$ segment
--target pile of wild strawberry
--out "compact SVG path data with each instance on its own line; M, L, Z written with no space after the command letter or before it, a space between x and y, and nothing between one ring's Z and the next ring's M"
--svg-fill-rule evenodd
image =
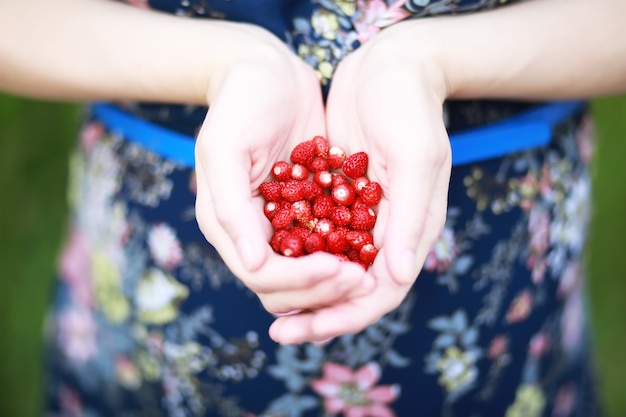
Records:
M272 179L261 183L258 189L266 201L263 211L274 227L274 233L269 242L274 251L285 256L296 257L319 251L325 251L360 264L366 269L371 265L379 250L374 245L372 231L378 215L372 208L379 203L382 193L381 186L366 177L369 159L366 152L358 152L349 156L341 147L333 146L321 135L297 144L293 149L290 156L291 163L279 160L272 167Z

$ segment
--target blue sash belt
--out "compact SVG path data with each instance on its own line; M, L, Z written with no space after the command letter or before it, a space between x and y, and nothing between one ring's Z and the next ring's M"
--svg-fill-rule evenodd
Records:
M498 157L548 144L551 139L554 128L560 123L583 109L585 103L581 101L560 101L538 106L528 111L523 112L502 121L450 135L453 165L461 165ZM92 106L92 114L110 130L121 135L126 139L139 145L163 157L188 167L194 167L194 138L175 132L136 117L112 105L99 103Z

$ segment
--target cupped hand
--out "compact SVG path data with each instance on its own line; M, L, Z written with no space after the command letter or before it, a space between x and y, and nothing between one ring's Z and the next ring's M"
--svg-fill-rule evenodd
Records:
M277 319L270 329L271 337L282 343L295 343L325 339L359 331L372 324L401 303L418 275L428 253L440 234L445 222L451 165L451 151L443 120L442 107L446 94L446 84L442 72L433 61L426 59L416 61L405 56L398 50L395 35L382 33L342 61L334 76L327 103L327 124L330 143L342 145L348 154L363 150L369 154L370 162L368 176L382 185L383 198L378 207L378 218L373 235L379 253L368 273L375 278L376 288L366 295L351 297L334 305L292 316Z
M246 286L256 293L267 310L276 313L315 308L334 303L349 291L359 291L371 284L358 265L342 262L332 255L319 253L295 259L275 254L268 243L272 232L270 223L263 214L263 199L257 191L259 184L267 178L274 162L288 159L290 151L296 143L326 133L325 117L319 82L312 69L291 52L281 41L260 29L253 29L244 25L244 47L240 53L232 52L231 61L212 78L207 96L210 108L197 138L196 151L197 192L196 217L201 230L207 239L216 249L232 272L242 280ZM251 36L245 39L248 30Z

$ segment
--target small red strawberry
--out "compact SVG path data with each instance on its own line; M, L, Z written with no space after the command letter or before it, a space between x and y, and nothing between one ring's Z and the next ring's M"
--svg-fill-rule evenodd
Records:
M341 168L343 164L346 159L346 153L344 149L338 146L333 146L329 148L328 159L329 164L332 169L336 169Z
M311 140L314 146L316 155L324 158L328 157L328 155L330 147L329 143L327 139L321 136L316 136Z
M347 184L351 185L351 181L349 178L342 174L338 173L333 173L332 176L332 185L333 187L338 185Z
M352 213L349 208L344 206L339 205L334 207L332 211L330 216L330 220L337 226L345 226L350 224L352 220Z
M360 197L363 202L367 205L371 207L376 205L380 202L382 195L382 189L379 183L374 181L372 181L361 188Z
M280 251L284 256L293 257L297 257L303 255L303 241L297 235L289 233L291 234L285 236L282 240L280 244Z
M304 251L307 253L311 253L319 251L324 251L326 243L324 238L320 234L316 233L310 233L304 242Z
M299 226L294 226L289 229L290 234L296 236L303 242L306 240L311 233L311 231L307 228Z
M335 254L339 253L343 253L350 249L350 246L346 238L345 234L335 231L331 231L326 237L326 243L327 247L330 252Z
M267 181L259 184L259 190L261 194L265 199L267 201L272 201L276 202L282 200L282 183L275 181Z
M359 251L353 248L349 248L345 253L348 258L353 262L360 262Z
M305 141L298 144L294 147L290 155L291 161L295 164L301 164L305 165L309 159L315 155L316 148L312 141L308 140L310 141Z
M291 233L286 229L277 229L273 234L270 240L270 245L275 252L280 253L280 249L282 240Z
M299 222L303 224L310 222L313 218L312 209L311 205L308 201L304 200L300 200L292 203L291 210L295 219Z
M279 203L278 203L274 201L268 201L264 206L264 213L267 218L271 221L274 217L276 213L279 209L280 207Z
M336 205L332 198L327 195L321 195L315 199L312 209L314 216L318 218L329 218L332 212L332 210Z
M309 201L313 201L319 196L323 194L323 190L319 185L314 182L307 179L301 182L304 193L304 198Z
M358 230L368 231L373 228L376 222L377 216L375 212L370 208L359 207L353 210L353 219L351 225L350 225L353 229Z
M322 188L329 188L333 183L333 175L328 171L325 170L321 171L316 171L313 176L313 181L317 184Z
M367 153L363 152L358 152L351 155L346 158L342 165L342 168L345 175L353 179L360 177L365 175L367 171L369 159Z
M284 209L280 208L275 214L271 222L274 229L285 229L291 226L294 219L293 213L291 209Z
M307 166L310 171L313 172L325 171L329 169L329 164L327 159L323 157L319 156L314 156L307 162Z
M293 202L304 199L304 189L301 181L294 180L290 180L283 185L282 191L282 195L284 199L288 201Z
M300 181L308 179L309 175L309 171L307 167L306 166L302 164L297 163L292 166L291 175L291 177L295 180L300 180Z
M357 194L360 194L363 187L369 183L371 181L366 177L361 177L355 178L352 184L353 186L357 192Z
M377 256L378 250L372 243L368 243L361 248L359 252L359 258L362 263L366 265L372 264Z
M333 187L331 192L331 196L334 201L338 204L345 206L350 206L354 201L356 197L356 193L350 184L341 184Z
M352 230L347 233L346 237L351 246L357 251L361 249L364 245L369 243L373 243L373 238L370 232L361 230Z
M284 161L278 161L273 165L272 170L272 174L275 179L279 181L288 181L291 177L291 166L288 162Z
M330 233L335 230L335 225L328 219L322 218L317 221L314 227L313 232L318 234L322 236L323 237L327 237L329 233Z

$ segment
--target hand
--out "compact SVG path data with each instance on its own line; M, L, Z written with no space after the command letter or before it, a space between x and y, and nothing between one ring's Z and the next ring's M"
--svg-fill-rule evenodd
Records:
M442 105L447 93L442 71L426 57L417 63L406 58L396 48L397 42L390 28L346 58L339 66L334 76L327 104L327 123L330 142L342 145L348 153L365 151L370 155L369 177L382 185L384 196L378 207L378 219L374 231L374 241L380 252L368 273L376 279L376 288L369 294L355 297L315 311L277 319L270 329L271 338L283 343L295 343L323 339L359 331L372 324L401 303L417 276L429 251L441 232L445 222L451 163L451 151L442 116Z
M218 251L231 271L256 293L268 311L275 313L314 308L336 302L349 291L359 289L365 276L361 267L350 263L341 262L333 255L320 253L296 259L274 254L268 243L272 231L270 224L263 214L263 199L257 191L258 186L268 175L274 162L288 158L291 150L295 144L318 134L325 135L325 118L319 82L312 69L291 52L283 43L264 30L242 25L243 35L241 54L234 48L230 62L212 78L207 96L210 108L197 139L196 152L197 187L196 215L198 223L206 238Z

